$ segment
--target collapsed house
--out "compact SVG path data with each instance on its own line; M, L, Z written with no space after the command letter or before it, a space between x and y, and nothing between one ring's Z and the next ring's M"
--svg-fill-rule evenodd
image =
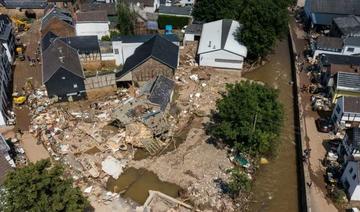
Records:
M156 153L156 150L148 148L149 144L154 141L154 137L161 138L169 137L169 135L165 136L163 135L169 131L169 125L167 122L165 115L169 108L169 103L171 101L175 84L173 81L163 76L159 76L147 82L143 87L140 88L138 98L130 98L120 107L113 112L112 117L121 127L125 127L129 132L133 132L137 130L138 132L142 131L143 136L141 141L131 142L134 143L143 143L139 145L146 147L150 153Z

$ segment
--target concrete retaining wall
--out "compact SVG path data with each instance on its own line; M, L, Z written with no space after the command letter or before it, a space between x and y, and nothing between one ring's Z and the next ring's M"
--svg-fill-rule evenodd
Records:
M293 32L289 24L289 41L292 70L292 77L294 82L293 86L294 106L295 131L296 145L297 161L298 183L299 207L300 205L299 211L311 212L311 206L310 191L308 186L306 186L306 182L311 182L308 167L304 164L302 160L303 150L306 149L305 130L305 122L301 105L300 86L300 81L298 68L296 65L296 56L302 53L297 51L296 46L293 37Z

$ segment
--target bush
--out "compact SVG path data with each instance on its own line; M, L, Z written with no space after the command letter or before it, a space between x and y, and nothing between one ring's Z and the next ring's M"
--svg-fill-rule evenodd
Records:
M184 26L189 24L190 18L186 17L175 16L163 15L159 15L158 21L159 29L165 29L165 26L168 25L172 25L174 29L180 29L184 27Z
M111 39L109 35L106 35L101 37L101 41L111 41Z
M239 170L239 168L235 168L230 170L231 175L230 177L230 181L229 181L227 186L228 186L229 193L233 198L237 197L240 191L247 192L249 192L251 188L251 182L247 174Z

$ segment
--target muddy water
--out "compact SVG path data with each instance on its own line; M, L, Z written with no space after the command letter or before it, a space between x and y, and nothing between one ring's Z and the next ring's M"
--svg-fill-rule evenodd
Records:
M255 71L246 74L243 76L249 79L261 81L280 90L279 100L284 104L285 116L284 125L280 139L281 140L276 157L271 160L270 164L262 166L257 173L255 184L253 189L254 195L254 201L251 205L251 211L264 211L268 212L291 211L298 211L297 175L294 128L293 99L292 88L289 83L291 80L291 64L289 52L289 46L287 40L279 42L270 58L269 62Z
M178 197L180 192L181 188L175 184L170 183L166 182L160 181L156 174L145 169L136 169L131 167L126 169L124 173L116 180L112 178L109 179L106 186L109 191L115 192L119 192L123 198L129 198L142 205L146 200L148 196L148 190L154 190L159 191L168 195L172 197Z

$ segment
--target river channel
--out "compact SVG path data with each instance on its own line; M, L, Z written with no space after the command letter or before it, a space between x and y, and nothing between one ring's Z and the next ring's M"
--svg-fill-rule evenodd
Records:
M296 159L296 148L294 128L294 115L292 86L290 82L292 81L291 68L290 51L288 41L285 39L278 43L269 59L268 63L251 72L244 74L244 77L249 79L263 82L280 90L279 99L284 106L285 118L282 132L280 138L281 141L276 156L271 160L269 164L261 166L256 175L256 180L253 188L254 198L250 206L250 211L264 211L268 212L291 211L299 211L297 170Z

